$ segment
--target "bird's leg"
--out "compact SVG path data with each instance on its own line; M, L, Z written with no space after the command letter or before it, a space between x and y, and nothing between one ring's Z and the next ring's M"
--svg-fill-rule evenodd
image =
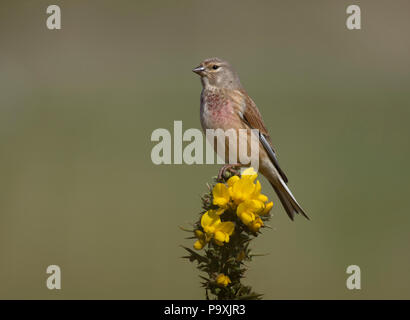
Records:
M231 173L238 174L238 171L236 169L241 167L241 164L225 164L220 170L218 176L218 180L223 180L223 178L225 174L226 171L230 171Z

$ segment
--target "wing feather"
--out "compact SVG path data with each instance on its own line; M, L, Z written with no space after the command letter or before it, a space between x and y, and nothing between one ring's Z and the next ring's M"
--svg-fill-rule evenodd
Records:
M245 107L243 112L241 115L242 119L253 129L259 129L259 138L262 145L266 151L270 159L281 176L285 183L287 183L288 179L283 171L280 167L276 154L273 148L269 134L264 124L260 113L256 105L252 100L246 93L247 92L242 91L243 98L245 99Z

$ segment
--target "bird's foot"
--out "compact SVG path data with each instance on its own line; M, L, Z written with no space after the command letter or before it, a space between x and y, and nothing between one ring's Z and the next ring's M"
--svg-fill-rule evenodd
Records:
M218 180L222 181L224 180L226 171L233 173L234 175L238 175L240 173L236 170L242 166L239 164L225 164L220 170L218 176Z

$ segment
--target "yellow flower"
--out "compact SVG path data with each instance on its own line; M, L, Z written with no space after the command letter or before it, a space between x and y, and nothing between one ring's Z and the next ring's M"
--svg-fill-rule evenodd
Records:
M224 242L228 243L229 242L229 238L233 233L235 226L233 222L228 221L224 222L221 222L218 226L214 236L216 244L223 244Z
M201 225L205 232L208 233L212 234L215 233L216 227L221 221L219 215L217 215L215 210L210 210L206 212L205 212L202 217L201 220Z
M249 226L256 218L258 213L262 211L264 208L264 204L261 202L257 200L246 200L239 205L237 209L237 214L238 216L245 225Z
M260 180L256 181L255 188L253 194L251 196L252 199L258 200L264 202L268 201L268 197L262 194L261 193L261 185L259 181Z
M212 190L213 198L213 204L219 207L217 210L210 210L204 214L201 220L201 224L208 237L213 237L215 241L218 245L223 245L224 242L229 242L229 236L232 234L234 227L233 223L228 224L222 223L219 217L224 211L230 208L236 211L238 218L252 231L257 232L263 224L262 220L260 219L259 215L264 215L269 213L273 205L272 201L267 204L268 196L261 194L261 185L260 181L256 179L258 175L253 168L246 168L240 177L236 176L232 176L226 183L217 183ZM198 242L197 247L201 247L202 243Z
M193 246L195 248L193 249L200 250L205 246L206 242L201 240L197 240L194 244Z
M233 233L235 227L234 223L230 221L222 222L216 210L210 210L203 214L201 221L201 225L205 232L208 238L214 238L215 242L219 245L223 245L224 242L229 242L230 237Z
M239 213L238 216L244 224L248 226L251 222L255 220L256 217L254 213L250 211L246 211Z
M266 204L264 210L259 214L262 215L268 214L273 206L273 202L270 202Z
M259 216L258 215L255 219L255 220L252 221L249 226L248 226L250 230L254 232L258 232L261 227L263 226L263 222Z
M232 187L231 192L231 196L235 204L238 205L242 202L250 198L254 192L255 190L255 185L252 180L253 179L247 178L241 178L241 179L235 182Z
M205 234L201 231L199 230L195 230L194 233L198 240L194 243L194 247L196 250L200 250L205 246L207 242L207 238Z
M241 179L237 176L232 176L232 177L228 179L227 183L228 187L232 187L236 182L240 180Z
M231 197L236 205L238 205L242 202L248 200L256 200L260 201L264 204L268 200L267 196L261 194L261 185L258 179L255 184L254 181L256 179L257 175L253 168L247 168L242 174L241 178L234 176L228 180L229 192ZM232 179L235 177L237 179Z
M219 274L216 279L216 283L220 286L221 286L225 287L231 283L231 281L229 277L223 274Z
M233 194L233 187L238 180L239 182L240 178L237 176L231 176L233 177L229 178L227 182L229 194L231 199L234 199L232 198ZM231 201L231 206L234 207L237 205Z
M213 204L218 206L222 208L226 208L230 200L230 196L228 188L225 184L221 183L217 183L214 187L212 191L213 195Z
M200 230L198 230L198 229L194 231L195 236L199 239L203 238L204 237L204 233Z
M241 176L247 178L251 179L253 181L255 180L257 176L257 172L251 167L248 168L241 173Z

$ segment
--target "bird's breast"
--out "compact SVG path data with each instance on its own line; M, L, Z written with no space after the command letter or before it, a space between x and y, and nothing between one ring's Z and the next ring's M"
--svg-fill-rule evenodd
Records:
M203 92L201 99L201 122L204 129L217 129L219 128L225 130L232 128L235 122L238 118L236 114L233 102L225 95L218 92Z

